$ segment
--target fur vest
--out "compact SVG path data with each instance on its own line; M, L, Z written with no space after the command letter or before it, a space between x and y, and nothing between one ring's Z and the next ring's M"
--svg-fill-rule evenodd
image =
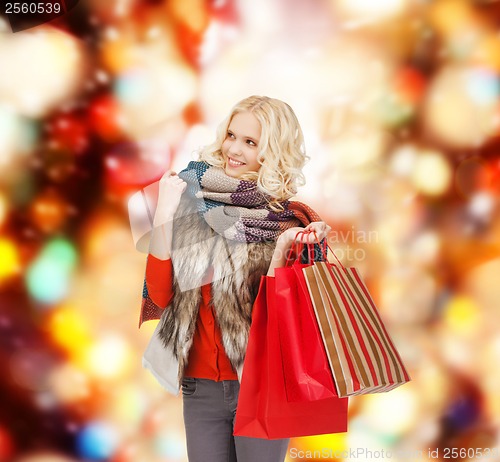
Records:
M158 328L158 336L164 345L173 355L178 362L177 381L181 383L194 335L201 298L201 285L207 270L213 265L213 277L211 283L211 303L214 309L216 320L221 330L223 346L232 365L240 377L245 355L251 321L253 304L259 289L261 277L267 273L276 244L275 241L252 243L238 242L228 239L214 231L197 211L194 201L183 195L174 219L171 257L173 268L173 297L171 303L163 312ZM297 227L301 223L297 219Z

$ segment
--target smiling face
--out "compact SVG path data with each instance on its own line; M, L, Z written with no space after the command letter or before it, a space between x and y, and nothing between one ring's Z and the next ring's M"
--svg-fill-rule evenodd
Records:
M253 114L249 112L241 112L234 115L227 130L226 137L222 144L221 150L224 158L225 163L224 168L227 175L236 178L249 171L258 171L261 166L258 162L257 158L259 151L258 147L261 134L261 127L259 122Z

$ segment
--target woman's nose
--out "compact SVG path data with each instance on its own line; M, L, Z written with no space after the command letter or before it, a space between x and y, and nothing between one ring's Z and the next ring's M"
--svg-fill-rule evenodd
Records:
M229 151L231 154L236 155L241 155L242 153L242 148L241 144L237 141L235 141L235 142L231 144Z

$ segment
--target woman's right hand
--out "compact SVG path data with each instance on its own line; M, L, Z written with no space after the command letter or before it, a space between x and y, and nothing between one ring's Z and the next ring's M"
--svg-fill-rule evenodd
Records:
M159 193L157 206L153 226L159 226L167 221L172 220L180 202L181 197L187 186L187 183L178 176L175 171L168 169L163 175L159 182Z

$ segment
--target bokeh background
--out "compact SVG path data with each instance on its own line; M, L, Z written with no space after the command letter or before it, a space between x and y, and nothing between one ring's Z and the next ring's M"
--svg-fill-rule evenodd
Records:
M152 320L137 329L146 256L134 250L126 206L132 194L158 179L167 168L183 169L199 147L213 140L215 128L236 101L256 93L288 101L300 119L310 160L304 172L308 181L296 197L312 206L333 228L328 244L345 263L360 268L413 380L390 393L351 398L348 433L291 439L287 460L373 460L416 461L453 459L499 461L500 399L500 216L498 212L500 191L500 1L444 0L81 0L75 8L55 21L13 34L5 15L0 22L0 461L65 462L104 460L114 462L187 462L181 398L167 394L141 366L141 355L156 325Z

